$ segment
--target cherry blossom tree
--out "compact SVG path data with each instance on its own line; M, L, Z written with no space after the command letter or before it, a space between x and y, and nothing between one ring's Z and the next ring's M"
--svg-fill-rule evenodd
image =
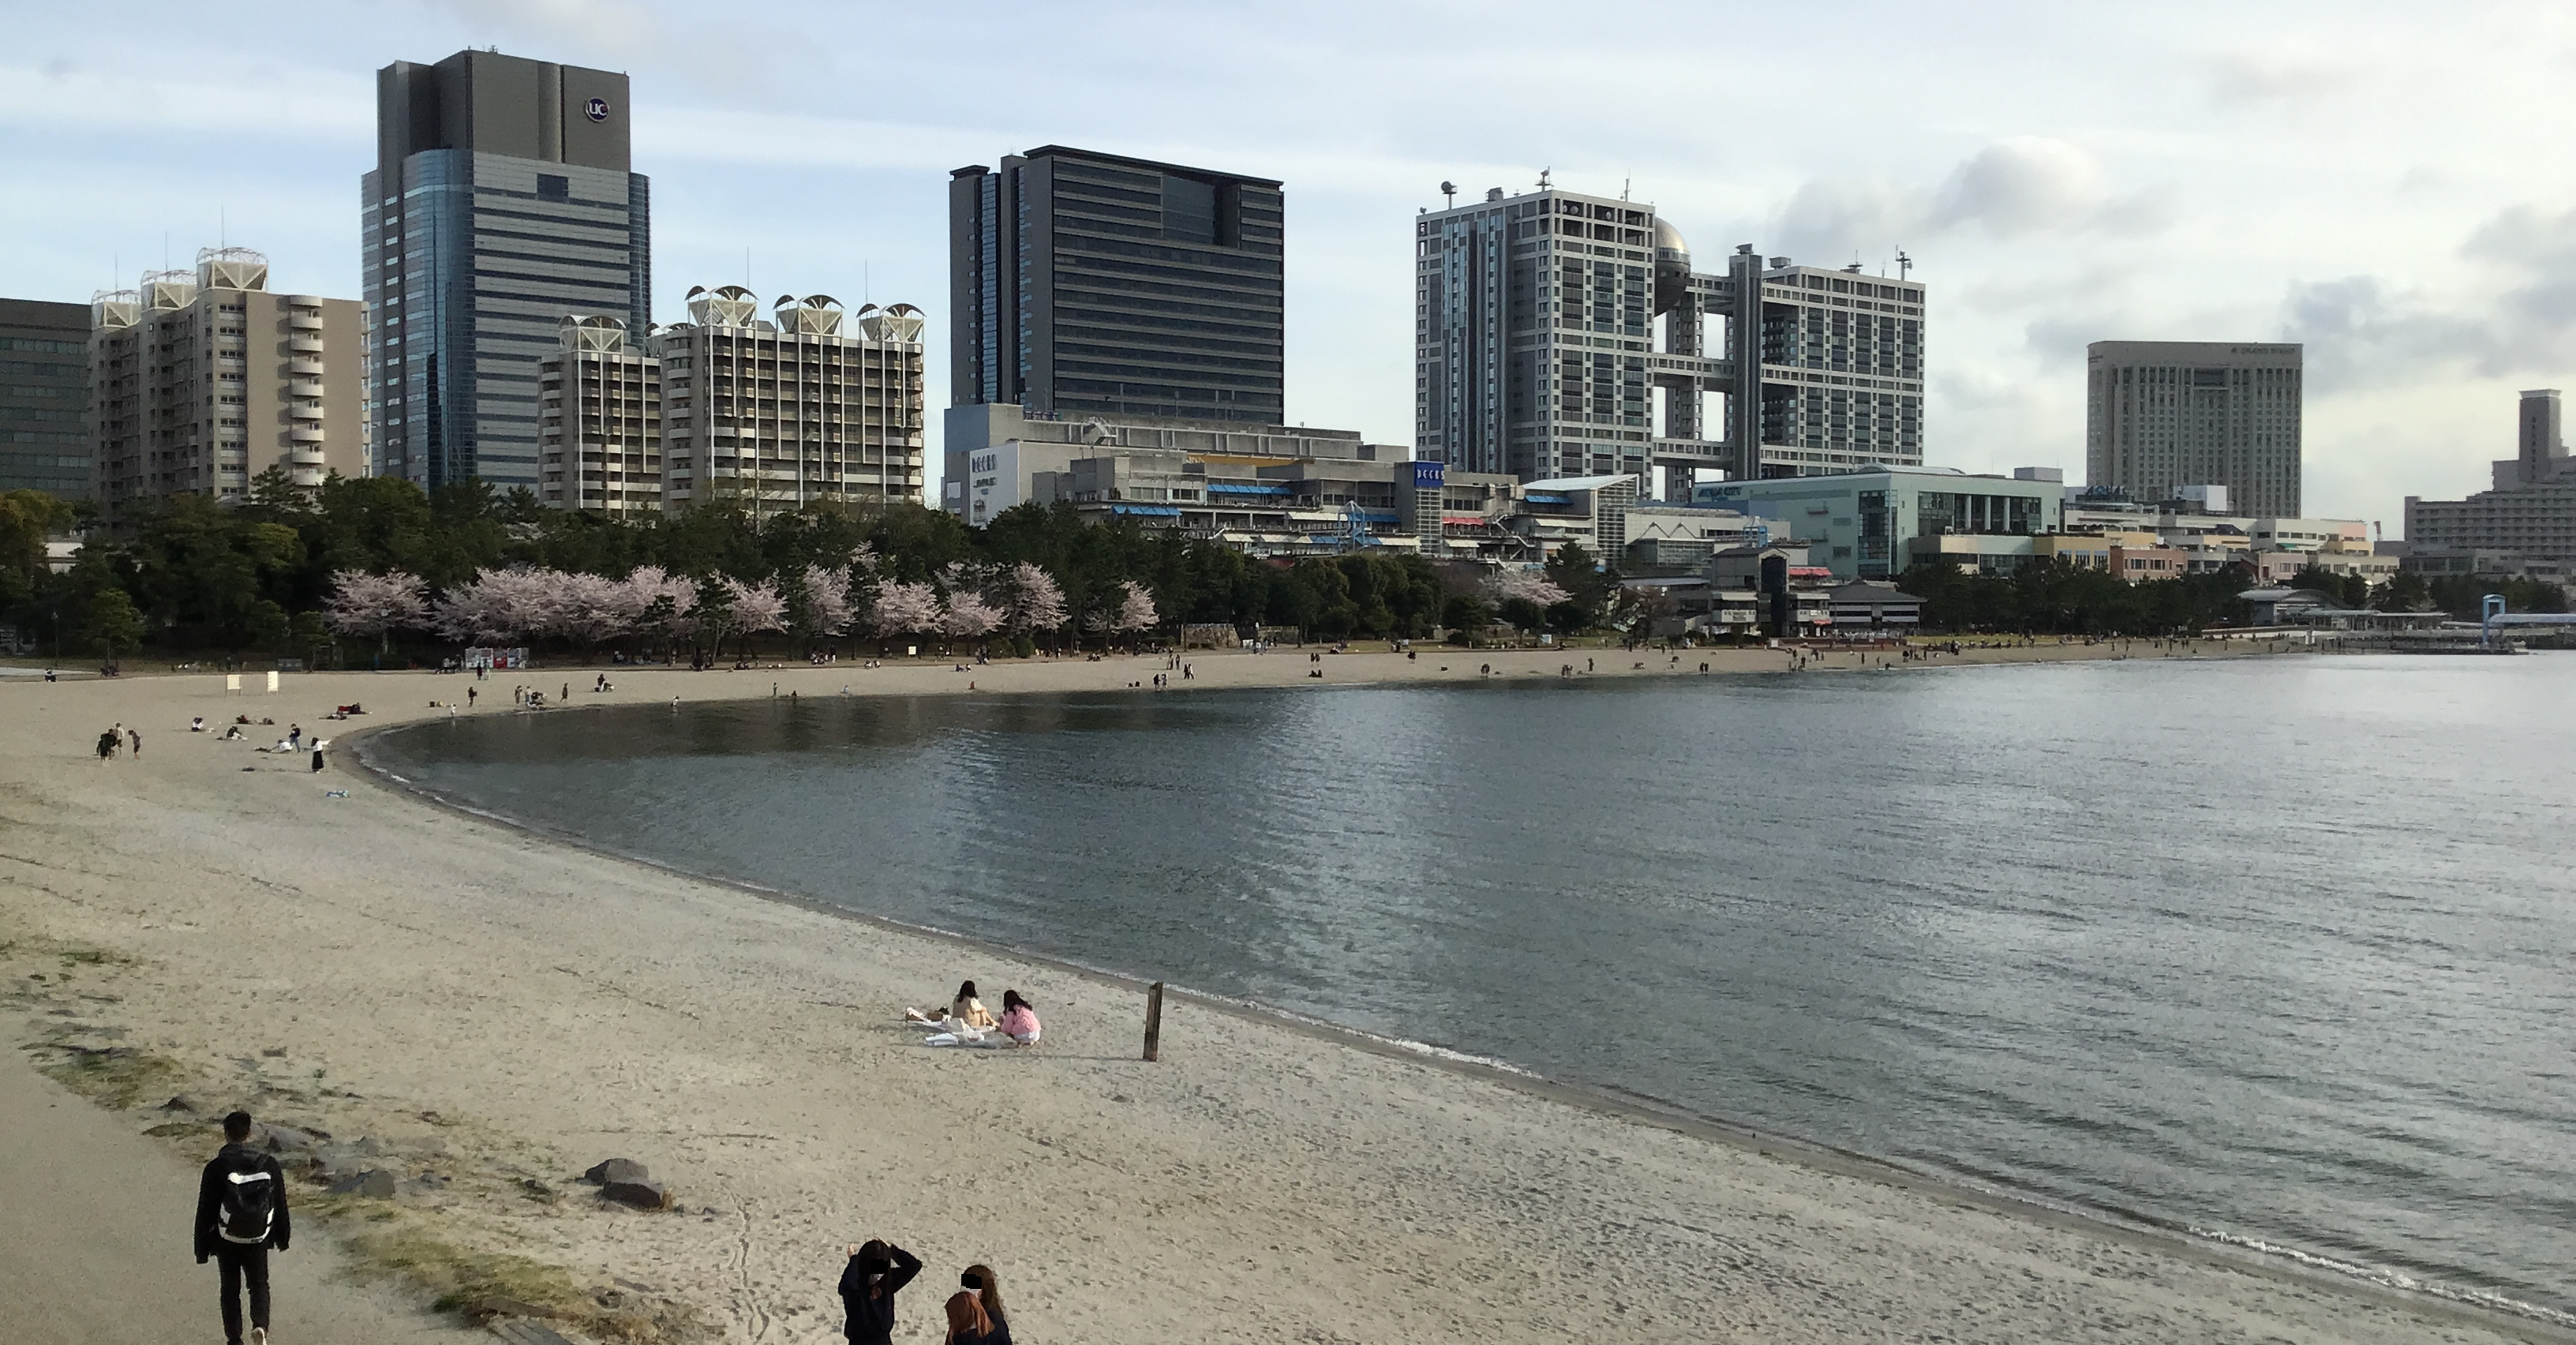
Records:
M848 572L811 564L803 574L801 588L804 629L810 634L828 637L841 635L847 629L857 613L852 598L852 582Z
M1546 578L1542 571L1534 569L1506 568L1496 571L1487 577L1485 586L1490 596L1498 603L1518 599L1530 602L1543 609L1569 600L1569 592Z
M646 565L635 568L624 581L627 592L623 605L634 613L634 629L675 639L693 627L700 592L695 581L671 575L660 566Z
M324 622L335 632L353 635L377 634L380 639L380 654L389 650L391 630L416 628L427 624L429 610L426 587L421 578L396 570L379 575L344 569L332 575L332 588L323 605Z
M747 655L750 637L756 633L785 630L787 625L787 601L774 584L767 580L749 584L730 576L722 576L716 582L721 601L705 605L710 614L721 613L722 625L714 632L719 645L725 633L735 634L742 643L743 652Z
M1020 562L999 572L986 590L986 598L1002 611L1004 628L1016 634L1056 630L1064 625L1069 610L1061 587L1049 572L1032 562Z
M599 643L632 630L641 614L634 590L627 582L590 574L544 572L552 585L550 630L579 642L588 650Z
M949 595L945 608L939 619L939 631L950 636L976 638L990 633L1002 624L1003 613L971 590L960 588Z
M868 625L881 636L889 638L938 630L943 615L935 590L928 583L912 583L896 580L881 584L870 606Z
M1087 623L1088 627L1107 636L1148 630L1158 623L1159 615L1150 593L1140 583L1130 580L1108 594L1099 609L1092 614Z
M1159 614L1150 593L1139 583L1131 580L1123 583L1124 594L1111 629L1122 632L1134 632L1149 629L1158 624Z

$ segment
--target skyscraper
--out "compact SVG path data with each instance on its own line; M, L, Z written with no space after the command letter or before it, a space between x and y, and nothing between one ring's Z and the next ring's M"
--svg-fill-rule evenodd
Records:
M985 166L956 169L950 183L952 405L1017 404L1034 413L1071 417L1136 415L1278 424L1283 419L1283 218L1280 182L1047 145Z
M2265 518L2301 515L2303 347L2297 343L2102 341L2088 346L2087 485L2118 488L2140 502L2170 499L2185 485L2224 485L2234 513Z
M79 304L0 299L0 492L27 489L47 491L67 500L89 496L91 463L87 425L91 310Z
M1804 475L1876 465L1915 466L1923 462L1924 288L1920 283L1802 266L1740 246L1723 273L1694 273L1682 235L1645 203L1585 195L1545 185L1516 197L1491 188L1480 202L1423 214L1417 221L1417 452L1463 470L1532 478L1613 473L1645 477L1654 465L1668 468L1667 493L1686 497L1696 468L1712 468L1738 479ZM1714 412L1703 403L1708 392L1724 398Z
M364 291L374 323L370 364L375 471L432 486L478 477L501 487L537 487L539 476L539 361L559 347L563 316L615 315L640 334L650 317L649 180L632 171L625 75L467 50L431 66L399 61L379 71L379 159L363 179Z

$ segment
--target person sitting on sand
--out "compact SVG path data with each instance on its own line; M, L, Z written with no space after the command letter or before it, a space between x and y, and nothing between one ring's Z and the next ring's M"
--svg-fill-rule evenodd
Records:
M219 741L239 741L247 739L239 724L227 726L225 733L219 736Z
M949 1329L944 1339L947 1345L988 1345L992 1341L991 1324L976 1294L962 1290L950 1297L945 1306Z
M190 732L204 732L206 728L205 721L202 716L192 718Z
M1041 1036L1041 1026L1032 1004L1014 989L1005 989L1004 1010L997 1029L1017 1046L1031 1046L1037 1044Z
M961 1286L975 1293L989 1324L983 1339L984 1345L1012 1345L1009 1328L998 1286L998 1279L990 1266L979 1263L967 1268L961 1276Z
M838 1293L845 1306L845 1338L853 1345L891 1345L894 1316L894 1295L920 1272L923 1262L904 1250L885 1241L873 1239L863 1245L851 1245L850 1256L838 1283Z
M935 1020L918 1009L907 1007L904 1012L905 1021L937 1027L971 1040L998 1026L998 1022L986 1007L981 1004L975 983L969 980L963 982L946 1016Z

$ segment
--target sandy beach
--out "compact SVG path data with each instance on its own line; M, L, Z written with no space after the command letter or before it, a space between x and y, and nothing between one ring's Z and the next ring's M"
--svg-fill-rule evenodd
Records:
M970 1261L999 1268L1020 1341L1586 1341L2479 1342L2569 1339L2563 1333L2006 1207L1829 1157L1774 1156L1761 1143L1622 1115L1529 1085L1182 998L1167 1013L1160 1064L1138 1061L1142 1001L1135 986L593 854L436 806L366 772L342 749L318 778L304 757L253 753L292 721L328 735L446 714L470 683L458 675L288 674L279 694L226 695L215 673L0 685L0 969L26 1054L176 1155L211 1152L207 1119L237 1104L304 1133L330 1173L387 1172L391 1199L298 1187L345 1247L300 1240L424 1301L514 1286L573 1338L817 1342L840 1339L834 1284L846 1243L885 1236L929 1263L902 1301L897 1340L938 1341L937 1307ZM473 714L511 714L510 686L572 687L571 706L804 695L1101 690L1150 680L1159 658L952 667L947 663L703 673L611 668L617 691L591 694L592 667L495 674ZM1568 660L1604 675L1670 675L1667 654L1426 649L1418 655L1200 654L1181 689L1383 681L1555 675ZM901 1005L940 1003L962 977L1026 992L1046 1015L1046 1043L1032 1051L931 1051L895 1019ZM0 1208L37 1181L116 1190L125 1168L0 1148ZM677 1206L655 1213L602 1204L577 1174L610 1156L643 1162ZM102 1295L123 1278L192 1276L176 1208L166 1242L92 1273ZM2149 646L2041 646L1983 651L1964 662L2163 654ZM1684 653L1682 675L1781 669L1778 652ZM144 752L101 764L92 743L111 722L141 729ZM244 713L277 721L242 743L185 731ZM0 1282L21 1279L20 1252L0 1251ZM346 723L320 717L351 700L370 712Z

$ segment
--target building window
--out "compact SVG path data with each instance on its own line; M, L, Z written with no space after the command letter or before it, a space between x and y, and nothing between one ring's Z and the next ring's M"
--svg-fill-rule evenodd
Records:
M539 174L537 178L537 196L541 201L564 202L569 200L569 181L567 176Z

